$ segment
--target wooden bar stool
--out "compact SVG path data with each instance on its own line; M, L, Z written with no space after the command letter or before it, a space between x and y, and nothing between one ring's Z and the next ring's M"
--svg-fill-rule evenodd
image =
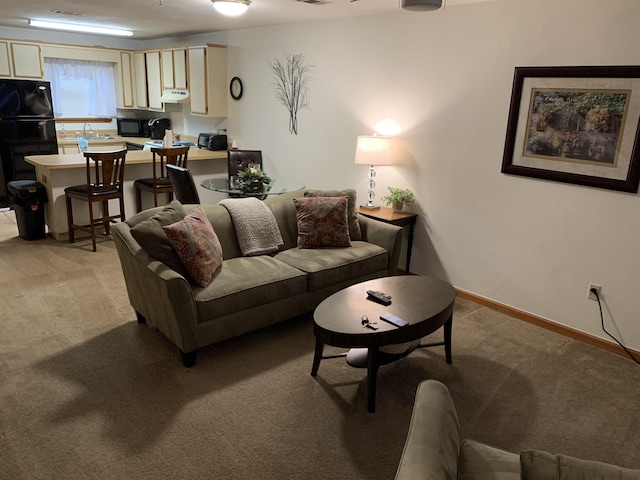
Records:
M154 206L158 207L158 195L164 193L168 194L168 201L173 200L173 188L166 170L166 164L175 165L182 168L186 168L189 147L175 147L173 148L152 148L151 151L153 155L152 161L153 177L149 178L138 179L134 183L134 187L136 198L136 208L139 213L142 209L142 203L141 192L144 191L152 192L154 197Z
M68 222L69 243L75 243L75 230L80 230L90 233L92 240L93 251L96 252L96 227L104 226L106 236L110 234L110 222L116 219L125 220L125 215L123 191L123 185L126 150L109 152L84 152L86 163L86 184L71 186L64 189ZM89 210L89 223L84 225L75 224L73 217L72 199L88 202ZM112 199L118 199L120 214L110 215L108 201ZM93 204L99 201L102 205L102 215L98 218L94 218Z

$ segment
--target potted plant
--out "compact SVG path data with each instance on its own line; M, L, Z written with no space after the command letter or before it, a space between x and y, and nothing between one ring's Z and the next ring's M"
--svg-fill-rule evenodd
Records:
M396 187L388 187L389 194L385 196L380 199L387 205L392 205L394 212L401 212L404 205L410 205L415 203L415 197L413 193L408 189L404 189Z
M272 180L261 168L250 167L237 173L237 180L236 185L239 190L244 193L260 193L264 192L265 186L270 184Z

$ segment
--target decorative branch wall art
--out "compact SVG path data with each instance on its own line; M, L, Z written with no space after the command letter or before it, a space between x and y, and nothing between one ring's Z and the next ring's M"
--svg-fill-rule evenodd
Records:
M298 126L297 115L299 110L303 108L308 108L308 104L309 84L311 80L311 69L313 66L306 65L303 54L295 54L289 55L285 52L285 62L284 66L278 59L268 63L274 74L275 81L274 83L275 87L274 92L276 97L287 109L289 113L289 132L297 135L298 131Z

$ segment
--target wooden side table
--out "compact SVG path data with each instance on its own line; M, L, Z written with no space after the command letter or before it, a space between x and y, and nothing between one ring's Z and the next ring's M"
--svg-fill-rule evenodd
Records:
M362 207L358 207L358 213L369 218L390 224L402 227L409 226L409 232L407 248L406 263L405 274L409 274L410 263L414 231L414 229L418 215L417 213L405 212L398 213L394 212L392 208L384 207L374 210L367 209Z

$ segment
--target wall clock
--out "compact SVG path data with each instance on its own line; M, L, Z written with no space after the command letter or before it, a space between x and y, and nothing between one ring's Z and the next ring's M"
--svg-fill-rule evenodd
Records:
M233 99L238 100L242 97L243 93L243 84L240 78L236 76L231 79L230 86L230 93Z

